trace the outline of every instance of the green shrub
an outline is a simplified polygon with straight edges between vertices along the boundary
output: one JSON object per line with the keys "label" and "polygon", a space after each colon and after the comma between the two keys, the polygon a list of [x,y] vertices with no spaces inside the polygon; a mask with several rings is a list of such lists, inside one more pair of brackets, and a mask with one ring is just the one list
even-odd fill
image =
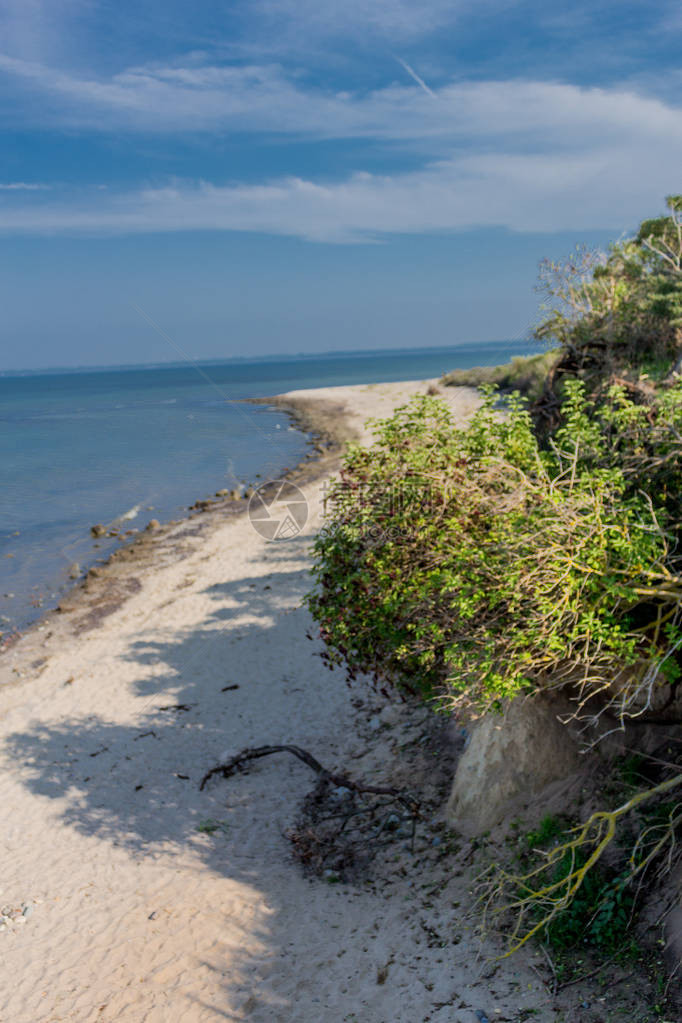
{"label": "green shrub", "polygon": [[[547,926],[545,934],[550,945],[557,949],[567,950],[578,945],[591,945],[608,953],[612,953],[623,947],[623,939],[629,925],[634,905],[634,899],[627,874],[617,876],[597,867],[589,872],[574,899]],[[586,859],[585,853],[575,859],[568,853],[558,866],[555,875],[555,881],[566,875],[574,868],[575,862]]]}
{"label": "green shrub", "polygon": [[497,366],[483,366],[454,370],[444,375],[441,380],[442,384],[448,386],[465,386],[478,388],[488,385],[499,387],[501,391],[517,391],[531,402],[540,397],[547,374],[558,358],[558,350],[525,356],[514,357],[509,363]]}
{"label": "green shrub", "polygon": [[[446,406],[437,399],[420,396],[377,425],[372,448],[352,447],[329,497],[327,524],[315,544],[315,587],[308,601],[332,661],[421,693],[487,706],[509,696],[562,682],[584,681],[595,694],[623,678],[625,665],[639,678],[676,670],[670,651],[681,639],[674,612],[680,595],[679,580],[671,580],[665,508],[655,506],[623,469],[612,432],[643,430],[638,409],[622,392],[599,411],[590,406],[581,380],[567,381],[563,424],[548,450],[541,449],[523,400],[512,396],[503,417],[495,409],[492,389],[467,427],[456,427]],[[681,416],[682,393],[678,391],[660,421]],[[618,693],[623,708],[636,698],[623,680]]]}
{"label": "green shrub", "polygon": [[624,369],[629,375],[648,374],[660,379],[672,370],[680,372],[682,351],[682,196],[669,196],[666,200],[667,214],[643,222],[635,236],[615,244],[605,253],[578,247],[570,258],[562,262],[546,260],[541,263],[539,290],[548,299],[542,309],[546,316],[534,333],[537,339],[560,346],[563,352],[560,368],[585,373],[594,385],[607,384],[614,373]]}
{"label": "green shrub", "polygon": [[[487,708],[520,693],[567,685],[577,698],[576,713],[591,717],[607,709],[624,718],[675,705],[682,666],[682,197],[672,196],[665,216],[644,222],[637,235],[602,254],[578,250],[566,264],[544,263],[542,283],[552,303],[536,336],[561,347],[558,357],[546,368],[540,355],[530,368],[546,373],[542,395],[533,403],[533,419],[518,393],[511,395],[501,416],[495,391],[488,386],[482,406],[466,427],[456,426],[443,402],[421,396],[376,425],[372,448],[351,447],[329,497],[327,521],[315,544],[314,589],[307,601],[325,642],[328,661],[445,702]],[[485,920],[516,918],[508,936],[510,953],[538,934],[562,948],[581,940],[612,950],[632,916],[632,886],[657,864],[668,872],[678,855],[682,805],[673,798],[682,776],[675,764],[663,764],[662,780],[633,794],[613,810],[597,810],[559,839],[554,818],[542,821],[532,844],[553,843],[524,875],[497,866],[484,890]],[[625,819],[627,860],[614,875],[602,863]],[[487,378],[508,386],[528,365],[491,369]],[[621,767],[623,781],[636,785],[640,766],[635,760]]]}

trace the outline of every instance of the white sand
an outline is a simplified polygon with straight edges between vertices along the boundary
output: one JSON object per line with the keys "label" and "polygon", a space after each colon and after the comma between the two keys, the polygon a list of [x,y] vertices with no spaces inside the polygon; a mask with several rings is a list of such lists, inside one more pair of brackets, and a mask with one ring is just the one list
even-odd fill
{"label": "white sand", "polygon": [[[205,769],[245,746],[290,741],[307,748],[326,765],[389,780],[399,764],[395,745],[418,733],[422,718],[386,711],[390,726],[375,732],[351,701],[359,696],[373,707],[385,702],[362,689],[348,690],[342,673],[326,671],[305,632],[311,621],[299,604],[309,585],[309,542],[320,522],[320,482],[306,487],[312,515],[302,536],[287,542],[265,543],[244,516],[206,528],[177,552],[179,526],[160,542],[153,568],[131,564],[125,569],[142,587],[94,628],[85,629],[82,609],[56,617],[3,655],[0,694],[1,907],[32,907],[30,915],[0,932],[0,1019],[5,1023],[72,1020],[170,1023],[221,1020],[384,1023],[436,1021],[516,1020],[522,1007],[538,1010],[533,1020],[556,1019],[529,955],[491,967],[462,917],[470,880],[465,868],[427,857],[420,868],[404,850],[404,873],[356,887],[305,878],[283,833],[315,778],[305,766],[286,756],[260,761],[250,772],[197,789]],[[426,390],[422,383],[309,391],[306,396],[340,401],[359,418],[385,414],[416,390]],[[446,395],[458,414],[468,413],[477,402],[473,392],[452,388]],[[209,818],[226,827],[207,835],[196,828]],[[444,890],[432,898],[426,886],[441,880]],[[387,981],[377,984],[377,970],[388,965]],[[189,710],[163,710],[171,704],[189,704]]]}

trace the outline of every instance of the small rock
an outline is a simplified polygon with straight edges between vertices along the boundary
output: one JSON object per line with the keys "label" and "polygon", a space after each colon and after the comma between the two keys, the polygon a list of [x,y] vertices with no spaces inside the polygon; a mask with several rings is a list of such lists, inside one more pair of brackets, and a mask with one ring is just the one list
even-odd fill
{"label": "small rock", "polygon": [[255,491],[253,487],[250,486],[245,489],[244,495],[245,499],[250,499],[255,493]]}
{"label": "small rock", "polygon": [[28,904],[24,906],[22,912],[22,916],[25,918],[29,916],[33,913],[34,909],[33,905]]}
{"label": "small rock", "polygon": [[103,524],[99,523],[93,525],[90,530],[91,534],[94,538],[98,538],[105,535],[107,531]]}
{"label": "small rock", "polygon": [[159,529],[160,525],[159,521],[155,519],[151,519],[148,523],[146,527],[146,532],[151,532]]}
{"label": "small rock", "polygon": [[242,496],[240,489],[234,489],[230,491],[229,496],[232,500],[240,500]]}
{"label": "small rock", "polygon": [[332,789],[332,794],[336,799],[343,800],[351,795],[351,790],[344,786],[339,786]]}
{"label": "small rock", "polygon": [[397,814],[391,813],[387,818],[385,824],[385,828],[392,831],[396,829],[401,824],[400,818]]}
{"label": "small rock", "polygon": [[368,726],[372,731],[376,731],[380,729],[382,725],[382,722],[379,716],[374,716],[369,720]]}
{"label": "small rock", "polygon": [[70,566],[68,574],[71,579],[76,579],[80,577],[81,571],[79,563],[75,562]]}
{"label": "small rock", "polygon": [[229,496],[229,490],[225,488],[224,488],[216,492],[215,491],[215,496],[220,498]]}

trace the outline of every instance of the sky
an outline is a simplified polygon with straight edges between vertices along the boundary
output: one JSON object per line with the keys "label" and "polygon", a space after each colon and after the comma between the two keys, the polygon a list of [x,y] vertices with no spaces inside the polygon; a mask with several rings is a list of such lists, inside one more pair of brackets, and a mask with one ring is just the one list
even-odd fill
{"label": "sky", "polygon": [[566,257],[576,244],[605,247],[663,209],[664,195],[682,191],[682,8],[676,0],[575,0],[569,5],[546,0],[263,0],[222,3],[193,0],[0,0],[0,369],[169,361],[178,357],[168,338],[195,359],[353,349],[431,346],[524,337],[538,317],[535,285],[539,259]]}

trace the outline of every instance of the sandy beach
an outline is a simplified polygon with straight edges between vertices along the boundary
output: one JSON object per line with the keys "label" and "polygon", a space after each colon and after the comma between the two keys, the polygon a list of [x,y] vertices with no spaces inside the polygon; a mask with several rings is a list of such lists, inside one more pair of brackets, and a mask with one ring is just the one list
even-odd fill
{"label": "sandy beach", "polygon": [[[550,995],[547,964],[538,949],[495,963],[500,946],[479,941],[471,918],[471,844],[449,841],[443,830],[442,807],[459,742],[456,726],[422,708],[397,705],[361,683],[349,689],[342,672],[325,670],[301,601],[309,586],[310,544],[321,521],[324,474],[333,470],[332,455],[300,479],[310,511],[304,530],[292,540],[266,543],[243,513],[200,515],[162,531],[141,551],[97,575],[0,659],[0,804],[2,808],[0,906],[9,920],[0,926],[0,1019],[5,1023],[124,1021],[158,1023],[249,1020],[259,1023],[481,1023],[498,1021],[605,1020],[604,1004],[581,1009],[584,992],[574,987],[560,1015]],[[355,884],[306,876],[286,835],[315,779],[306,766],[285,755],[259,761],[243,774],[198,788],[205,771],[246,746],[295,742],[326,765],[374,782],[421,787],[430,812],[419,828],[414,850],[399,841],[375,862],[368,877]],[[425,393],[430,381],[294,392],[283,400],[336,410],[347,430],[367,440],[366,418],[385,415],[415,392]],[[462,420],[477,406],[476,392],[452,387],[444,396]]]}

